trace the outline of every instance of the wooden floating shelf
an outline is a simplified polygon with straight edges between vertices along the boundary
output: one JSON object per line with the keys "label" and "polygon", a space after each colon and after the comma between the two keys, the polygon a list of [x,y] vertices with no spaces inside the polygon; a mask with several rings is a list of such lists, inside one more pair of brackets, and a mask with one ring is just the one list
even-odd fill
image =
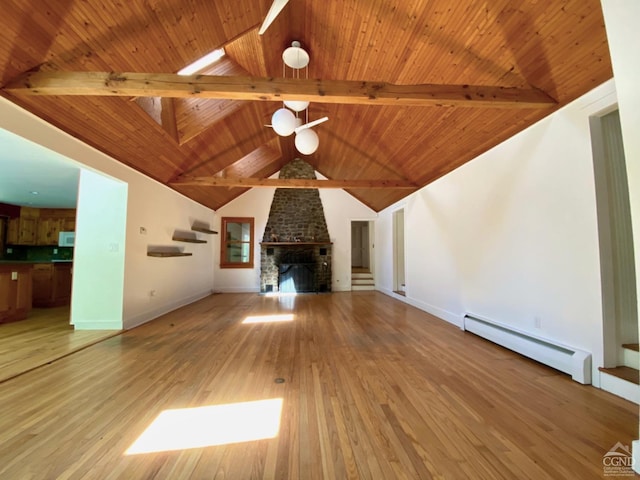
{"label": "wooden floating shelf", "polygon": [[192,253],[176,252],[147,252],[147,256],[154,257],[159,257],[163,258],[170,257],[175,257],[192,256]]}
{"label": "wooden floating shelf", "polygon": [[261,245],[270,246],[302,246],[323,245],[332,245],[332,242],[262,242]]}
{"label": "wooden floating shelf", "polygon": [[218,232],[202,227],[191,226],[191,230],[194,231],[207,234],[218,234]]}
{"label": "wooden floating shelf", "polygon": [[207,241],[194,238],[182,237],[173,236],[172,240],[175,241],[190,243],[207,243]]}

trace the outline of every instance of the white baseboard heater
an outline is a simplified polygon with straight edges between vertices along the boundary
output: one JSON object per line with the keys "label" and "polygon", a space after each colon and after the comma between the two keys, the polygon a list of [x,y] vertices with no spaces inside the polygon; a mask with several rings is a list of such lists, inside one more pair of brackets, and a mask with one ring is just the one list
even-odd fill
{"label": "white baseboard heater", "polygon": [[463,329],[468,331],[546,365],[568,374],[576,381],[583,384],[591,384],[591,354],[587,352],[518,330],[508,325],[471,314],[465,314],[463,321]]}

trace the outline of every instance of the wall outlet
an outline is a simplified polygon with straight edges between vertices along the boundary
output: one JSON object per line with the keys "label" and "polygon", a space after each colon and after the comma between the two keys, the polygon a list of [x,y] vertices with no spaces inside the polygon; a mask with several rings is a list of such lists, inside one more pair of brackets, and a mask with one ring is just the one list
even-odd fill
{"label": "wall outlet", "polygon": [[534,319],[534,327],[538,329],[541,329],[541,319],[539,316],[535,316]]}
{"label": "wall outlet", "polygon": [[53,254],[58,254],[58,249],[56,248],[53,249]]}
{"label": "wall outlet", "polygon": [[13,249],[11,248],[7,248],[7,250],[6,250],[8,254],[9,254],[13,253]]}
{"label": "wall outlet", "polygon": [[11,272],[11,280],[17,280],[18,278],[18,272]]}

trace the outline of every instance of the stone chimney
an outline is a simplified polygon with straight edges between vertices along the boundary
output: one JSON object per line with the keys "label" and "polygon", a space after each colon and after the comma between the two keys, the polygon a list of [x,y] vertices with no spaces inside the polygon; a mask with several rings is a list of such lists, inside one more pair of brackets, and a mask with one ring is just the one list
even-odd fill
{"label": "stone chimney", "polygon": [[[326,292],[331,290],[331,247],[330,238],[318,189],[277,188],[275,192],[261,245],[261,292]],[[296,159],[283,167],[278,178],[303,179],[316,179],[314,168],[300,159]]]}

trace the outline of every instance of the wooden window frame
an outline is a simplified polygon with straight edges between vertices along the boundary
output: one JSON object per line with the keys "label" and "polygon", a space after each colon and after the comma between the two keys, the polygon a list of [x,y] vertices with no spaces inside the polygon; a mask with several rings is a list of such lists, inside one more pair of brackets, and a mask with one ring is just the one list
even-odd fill
{"label": "wooden window frame", "polygon": [[[222,217],[221,226],[221,239],[220,243],[221,247],[220,254],[220,268],[254,268],[254,248],[255,244],[254,225],[254,217]],[[227,262],[227,244],[230,243],[227,238],[227,225],[231,223],[248,223],[250,226],[250,238],[249,242],[245,241],[232,241],[231,243],[241,244],[249,243],[249,262]]]}

